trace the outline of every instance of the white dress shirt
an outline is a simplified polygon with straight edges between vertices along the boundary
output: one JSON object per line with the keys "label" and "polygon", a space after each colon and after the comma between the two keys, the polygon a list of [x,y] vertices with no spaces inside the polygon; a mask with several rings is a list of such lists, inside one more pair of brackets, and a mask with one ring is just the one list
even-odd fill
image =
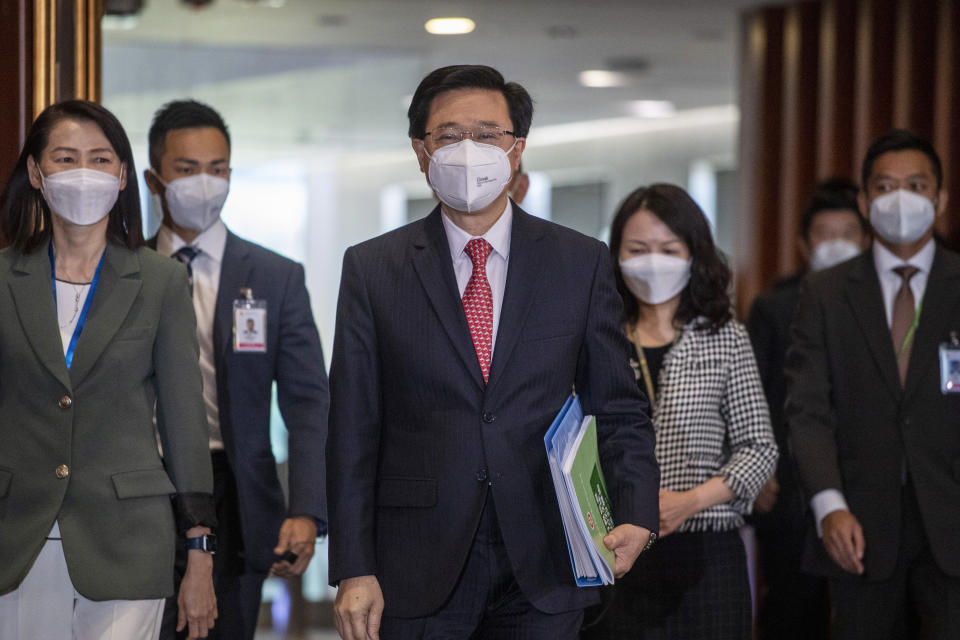
{"label": "white dress shirt", "polygon": [[[507,273],[512,226],[512,205],[508,199],[504,212],[489,230],[481,237],[491,245],[492,250],[487,259],[486,271],[493,298],[493,327],[491,357],[491,362],[496,343]],[[452,222],[444,212],[441,217],[448,241],[460,296],[462,297],[473,270],[473,262],[464,250],[468,242],[475,238]]]}
{"label": "white dress shirt", "polygon": [[[220,426],[217,396],[217,386],[213,338],[213,329],[220,274],[227,236],[227,228],[219,218],[213,225],[198,235],[190,245],[200,251],[191,263],[193,278],[193,301],[197,324],[197,335],[200,354],[199,361],[203,383],[203,394],[209,426],[209,443],[211,451],[224,449]],[[157,251],[163,255],[171,256],[187,243],[164,224],[157,234]]]}
{"label": "white dress shirt", "polygon": [[[872,248],[873,261],[880,283],[888,327],[892,326],[893,309],[895,298],[902,284],[902,277],[893,270],[899,266],[909,265],[918,269],[909,282],[914,298],[916,308],[920,307],[934,258],[935,243],[932,238],[923,248],[906,261],[896,256],[879,242],[874,242]],[[843,495],[838,489],[825,489],[812,497],[811,505],[815,518],[818,535],[822,536],[822,519],[835,510],[850,510]]]}

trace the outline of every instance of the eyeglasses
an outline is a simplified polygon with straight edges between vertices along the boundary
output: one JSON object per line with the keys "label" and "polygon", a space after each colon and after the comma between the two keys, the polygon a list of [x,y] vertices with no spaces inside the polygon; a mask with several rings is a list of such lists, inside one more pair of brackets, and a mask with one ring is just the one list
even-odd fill
{"label": "eyeglasses", "polygon": [[443,127],[424,133],[424,138],[430,136],[436,146],[441,147],[459,142],[468,136],[477,143],[498,145],[505,135],[517,137],[515,132],[504,130],[497,126],[481,126],[474,129],[462,129],[455,127]]}

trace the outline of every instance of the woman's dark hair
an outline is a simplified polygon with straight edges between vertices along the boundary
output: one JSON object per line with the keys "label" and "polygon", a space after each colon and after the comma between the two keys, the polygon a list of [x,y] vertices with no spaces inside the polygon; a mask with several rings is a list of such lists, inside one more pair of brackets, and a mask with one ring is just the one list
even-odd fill
{"label": "woman's dark hair", "polygon": [[129,141],[120,123],[112,113],[96,103],[80,100],[68,100],[47,107],[36,119],[29,130],[21,153],[0,197],[0,227],[6,240],[22,253],[30,253],[46,243],[52,232],[51,212],[40,190],[33,187],[29,180],[27,160],[31,156],[39,165],[43,151],[47,146],[50,133],[63,120],[93,123],[101,129],[123,165],[127,183],[110,212],[106,235],[109,241],[133,250],[144,244],[137,174]]}
{"label": "woman's dark hair", "polygon": [[629,323],[637,322],[639,309],[637,301],[624,282],[619,265],[619,256],[625,227],[629,219],[642,209],[650,212],[671,229],[688,247],[692,259],[690,280],[681,295],[675,319],[678,323],[685,324],[700,318],[695,328],[715,333],[732,319],[731,302],[729,292],[732,275],[725,258],[715,246],[707,220],[701,209],[681,187],[668,184],[655,184],[634,190],[622,203],[611,224],[610,249],[615,265],[617,287],[624,301],[624,320]]}
{"label": "woman's dark hair", "polygon": [[498,91],[502,93],[506,101],[514,132],[517,138],[526,138],[531,125],[533,112],[533,102],[528,92],[518,83],[505,81],[504,77],[496,70],[488,66],[476,65],[456,65],[439,68],[430,73],[421,81],[414,94],[408,112],[409,127],[408,132],[409,137],[415,139],[423,139],[432,101],[437,95],[449,91],[461,89],[480,89]]}

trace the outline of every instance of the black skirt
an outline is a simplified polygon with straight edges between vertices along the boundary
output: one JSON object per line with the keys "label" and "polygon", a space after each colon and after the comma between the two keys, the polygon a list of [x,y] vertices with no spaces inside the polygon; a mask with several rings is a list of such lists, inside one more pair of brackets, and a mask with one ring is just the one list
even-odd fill
{"label": "black skirt", "polygon": [[603,605],[587,610],[581,638],[585,640],[677,639],[746,640],[751,637],[751,600],[744,547],[738,531],[724,532],[675,533],[661,539],[650,551],[641,554],[632,570],[614,585],[603,589]]}

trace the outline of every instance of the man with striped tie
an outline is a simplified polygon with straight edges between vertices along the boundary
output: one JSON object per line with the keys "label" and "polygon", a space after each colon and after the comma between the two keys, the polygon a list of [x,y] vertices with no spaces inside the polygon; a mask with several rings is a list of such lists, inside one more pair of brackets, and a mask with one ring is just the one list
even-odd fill
{"label": "man with striped tie", "polygon": [[[201,369],[208,420],[218,522],[214,575],[219,617],[210,638],[253,639],[263,582],[269,572],[282,576],[301,575],[313,556],[316,536],[326,531],[323,451],[329,398],[323,356],[300,264],[231,234],[219,216],[230,186],[230,137],[221,115],[205,104],[187,100],[168,103],[156,113],[149,135],[150,167],[144,174],[148,186],[163,204],[163,226],[149,244],[161,253],[173,256],[187,265],[196,316]],[[289,435],[289,505],[285,501],[270,443],[271,391],[275,381],[280,412]],[[171,598],[167,605],[161,639],[172,640],[178,617],[177,601]]]}

